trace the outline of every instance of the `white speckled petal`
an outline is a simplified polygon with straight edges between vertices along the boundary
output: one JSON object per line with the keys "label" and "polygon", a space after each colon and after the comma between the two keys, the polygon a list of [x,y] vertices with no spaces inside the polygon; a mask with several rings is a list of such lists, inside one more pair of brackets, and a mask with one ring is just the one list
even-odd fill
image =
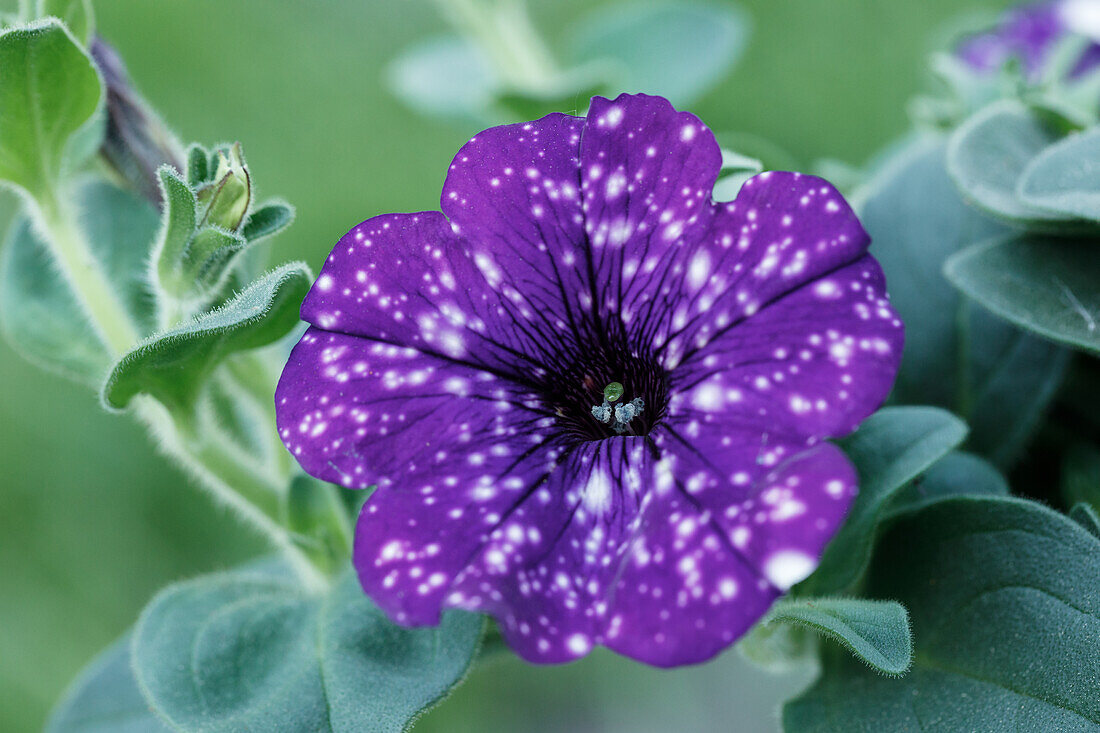
{"label": "white speckled petal", "polygon": [[892,386],[903,350],[903,325],[888,301],[881,269],[873,258],[865,256],[766,304],[763,309],[736,325],[714,331],[707,342],[688,354],[683,364],[673,372],[672,413],[690,413],[708,432],[755,422],[776,431],[798,436],[838,437],[847,434],[884,401]]}
{"label": "white speckled petal", "polygon": [[684,255],[706,234],[716,210],[711,203],[711,193],[721,165],[721,153],[711,131],[690,113],[676,111],[664,98],[641,95],[623,95],[614,100],[593,98],[582,142],[580,167],[585,219],[602,317],[615,316],[628,323],[646,320],[649,308],[677,289],[684,276],[688,260]]}

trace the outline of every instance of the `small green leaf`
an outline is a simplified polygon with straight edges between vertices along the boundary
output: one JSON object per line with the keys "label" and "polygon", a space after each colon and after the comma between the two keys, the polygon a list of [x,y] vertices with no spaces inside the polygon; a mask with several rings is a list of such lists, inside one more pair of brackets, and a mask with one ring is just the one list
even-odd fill
{"label": "small green leaf", "polygon": [[954,132],[947,149],[947,169],[966,198],[992,214],[1014,221],[1038,224],[1065,221],[1074,217],[1048,211],[1026,203],[1017,194],[1019,182],[1026,167],[1038,154],[1057,140],[1057,136],[1038,115],[1019,102],[1006,100],[992,104],[975,114]]}
{"label": "small green leaf", "polygon": [[171,166],[163,166],[157,171],[160,182],[163,205],[162,224],[154,248],[157,275],[162,286],[175,296],[182,296],[186,292],[180,269],[180,262],[189,248],[197,222],[197,202],[191,189]]}
{"label": "small green leaf", "polygon": [[476,651],[485,625],[482,617],[464,612],[446,612],[438,628],[405,629],[392,625],[364,596],[352,571],[344,574],[325,595],[308,596],[278,575],[239,571],[183,582],[163,590],[143,612],[134,631],[132,650],[135,675],[152,707],[175,727],[212,733],[246,730],[400,732],[462,679]]}
{"label": "small green leaf", "polygon": [[218,289],[227,276],[233,259],[248,246],[248,242],[243,236],[220,228],[207,227],[197,232],[191,242],[182,265],[181,279],[202,294]]}
{"label": "small green leaf", "polygon": [[969,448],[1006,468],[1019,457],[1065,374],[1071,352],[1017,329],[964,298],[942,274],[944,261],[962,247],[1010,231],[964,203],[945,170],[945,138],[936,134],[909,139],[885,154],[871,180],[854,194],[855,205],[873,243],[872,252],[885,270],[892,302],[906,324],[906,345],[892,399],[901,404],[932,405],[947,408],[964,418],[970,426]]}
{"label": "small green leaf", "polygon": [[1084,503],[1080,503],[1073,506],[1069,513],[1069,517],[1083,527],[1098,539],[1100,539],[1100,516],[1097,512],[1090,504]]}
{"label": "small green leaf", "polygon": [[151,711],[135,681],[130,663],[130,648],[131,638],[129,634],[99,654],[80,674],[54,709],[45,727],[45,733],[168,733],[171,729]]}
{"label": "small green leaf", "polygon": [[798,596],[827,595],[847,592],[859,579],[867,565],[872,544],[882,515],[899,490],[962,442],[967,431],[964,423],[946,411],[927,407],[889,407],[879,411],[866,420],[855,433],[842,441],[841,445],[859,472],[860,489],[845,523],[827,546],[817,570],[795,588]]}
{"label": "small green leaf", "polygon": [[295,215],[293,207],[282,202],[271,202],[258,207],[251,214],[248,220],[241,229],[240,234],[251,243],[274,235],[285,229],[293,222]]}
{"label": "small green leaf", "polygon": [[879,541],[865,589],[870,598],[898,600],[908,608],[915,644],[912,670],[902,679],[886,678],[841,654],[826,655],[824,672],[816,684],[783,708],[784,730],[804,732],[896,731],[925,730],[996,732],[1009,730],[1092,731],[1100,727],[1100,654],[1100,542],[1072,520],[1033,502],[1004,497],[962,497],[943,500],[899,520]]}
{"label": "small green leaf", "polygon": [[1018,196],[1029,205],[1067,216],[1100,221],[1100,128],[1095,128],[1068,137],[1046,148],[1027,165],[1018,184]]}
{"label": "small green leaf", "polygon": [[609,93],[643,91],[665,97],[677,105],[690,104],[713,86],[727,73],[743,52],[749,35],[749,19],[737,6],[727,4],[673,1],[639,2],[631,0],[596,10],[584,18],[568,34],[567,57],[576,65],[612,63],[613,80]]}
{"label": "small green leaf", "polygon": [[888,508],[886,518],[892,518],[921,509],[933,503],[954,496],[969,495],[1007,496],[1009,492],[1007,481],[994,466],[978,456],[960,451],[956,451],[945,456],[929,468],[923,475],[911,482],[898,493]]}
{"label": "small green leaf", "polygon": [[218,309],[201,315],[194,320],[166,332],[154,335],[136,347],[116,364],[103,389],[104,402],[111,407],[122,410],[138,393],[150,394],[164,403],[183,408],[192,404],[205,378],[221,360],[233,352],[256,348],[272,343],[288,333],[298,322],[298,308],[313,279],[307,266],[301,263],[291,263],[274,270]]}
{"label": "small green leaf", "polygon": [[[54,267],[48,249],[24,217],[14,223],[0,256],[0,328],[14,347],[30,360],[82,382],[98,386],[111,365],[109,354],[88,324],[75,296]],[[122,302],[144,334],[152,331],[153,301],[147,283],[147,251],[157,229],[157,214],[148,202],[128,192],[99,181],[81,186],[76,193],[81,225],[100,268],[121,295]]]}
{"label": "small green leaf", "polygon": [[38,199],[49,198],[65,175],[96,151],[103,134],[103,117],[101,113],[102,84],[93,62],[65,27],[55,20],[46,20],[0,33],[0,181],[13,185]]}
{"label": "small green leaf", "polygon": [[777,602],[768,613],[762,623],[769,626],[784,623],[802,626],[838,643],[869,666],[884,674],[894,676],[905,674],[912,661],[912,643],[906,609],[897,602],[844,598],[816,598],[784,599]]}
{"label": "small green leaf", "polygon": [[998,316],[1050,340],[1100,354],[1100,331],[1097,321],[1100,316],[1100,291],[1095,287],[1100,280],[1100,249],[1082,244],[1034,236],[998,238],[973,246],[954,255],[946,262],[945,273],[951,282],[965,294]]}
{"label": "small green leaf", "polygon": [[40,18],[50,16],[61,19],[80,43],[87,46],[91,39],[95,29],[94,15],[91,0],[39,0],[37,14]]}
{"label": "small green leaf", "polygon": [[197,143],[193,143],[187,150],[187,183],[192,187],[197,187],[201,184],[207,182],[212,173],[209,167],[210,152]]}

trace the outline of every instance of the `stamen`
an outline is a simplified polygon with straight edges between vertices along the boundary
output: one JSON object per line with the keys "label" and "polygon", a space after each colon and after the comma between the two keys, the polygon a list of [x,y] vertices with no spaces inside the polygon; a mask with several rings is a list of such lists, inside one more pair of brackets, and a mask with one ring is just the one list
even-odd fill
{"label": "stamen", "polygon": [[[600,422],[606,424],[611,423],[614,416],[614,422],[611,427],[617,433],[623,433],[628,429],[628,425],[633,418],[641,414],[644,410],[644,399],[636,398],[630,402],[612,407],[606,398],[601,405],[592,406],[591,413]],[[615,396],[615,400],[622,394],[620,385],[620,392]],[[606,396],[610,387],[605,392]],[[619,383],[611,383],[614,385]]]}

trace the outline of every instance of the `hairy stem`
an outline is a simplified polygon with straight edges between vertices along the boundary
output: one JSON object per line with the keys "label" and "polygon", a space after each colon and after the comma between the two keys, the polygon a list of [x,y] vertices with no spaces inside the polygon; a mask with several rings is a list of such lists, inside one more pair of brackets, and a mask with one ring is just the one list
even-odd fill
{"label": "hairy stem", "polygon": [[277,373],[260,353],[246,352],[227,360],[226,364],[230,376],[235,386],[251,401],[256,412],[262,416],[270,429],[265,431],[263,436],[268,445],[269,455],[280,475],[289,478],[295,467],[293,459],[282,443],[277,433],[274,396]]}
{"label": "hairy stem", "polygon": [[[284,450],[275,451],[277,471],[268,471],[235,443],[217,438],[219,431],[207,430],[191,418],[170,413],[159,402],[143,397],[135,402],[136,415],[158,437],[166,453],[205,487],[221,502],[232,507],[237,515],[264,535],[287,559],[307,588],[318,589],[327,586],[327,578],[297,546],[283,522],[283,508],[290,472]],[[73,199],[55,189],[28,204],[35,222],[46,241],[61,274],[70,286],[91,327],[115,360],[126,353],[140,340],[140,334],[102,269],[80,225]],[[272,398],[260,399],[259,395],[270,387],[273,394],[273,377],[262,378],[253,373],[242,382],[254,386],[251,395],[263,405],[267,433],[274,433],[273,403],[266,409]],[[278,442],[277,434],[268,440]]]}
{"label": "hairy stem", "polygon": [[36,222],[42,231],[61,274],[70,285],[95,332],[113,357],[117,358],[128,351],[140,338],[130,316],[108,283],[77,220],[77,212],[70,199],[51,193],[37,200]]}
{"label": "hairy stem", "polygon": [[240,452],[226,448],[224,441],[204,439],[197,427],[176,421],[158,402],[142,397],[135,401],[137,415],[158,438],[164,452],[204,487],[219,502],[232,508],[238,517],[259,532],[285,557],[307,590],[319,590],[329,585],[326,576],[294,542],[292,536],[281,521],[281,505],[285,487],[261,476],[243,459]]}

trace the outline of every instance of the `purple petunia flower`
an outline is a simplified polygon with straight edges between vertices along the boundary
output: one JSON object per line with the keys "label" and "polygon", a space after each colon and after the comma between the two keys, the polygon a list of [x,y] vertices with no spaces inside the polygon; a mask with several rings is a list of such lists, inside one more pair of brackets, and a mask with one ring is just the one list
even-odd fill
{"label": "purple petunia flower", "polygon": [[[991,72],[1001,68],[1009,59],[1017,59],[1021,63],[1025,77],[1036,82],[1056,45],[1074,33],[1095,38],[1100,28],[1100,2],[1096,0],[1055,0],[1024,5],[1007,11],[997,28],[968,37],[957,48],[957,56],[977,72]],[[1070,72],[1070,78],[1076,78],[1096,68],[1100,63],[1100,45],[1091,42],[1083,51]]]}
{"label": "purple petunia flower", "polygon": [[377,484],[358,521],[354,559],[364,590],[395,622],[408,626],[437,624],[444,606],[492,614],[513,650],[529,661],[551,663],[580,658],[597,643],[649,664],[668,666],[704,661],[742,635],[789,586],[809,575],[856,493],[856,476],[840,449],[822,439],[847,434],[885,399],[897,371],[904,334],[863,228],[838,191],[818,177],[766,172],[747,182],[735,202],[718,205],[710,199],[722,158],[709,128],[659,97],[624,95],[613,101],[593,98],[587,118],[553,114],[534,122],[487,129],[458,151],[443,187],[442,212],[378,216],[357,226],[336,245],[301,310],[311,327],[295,347],[276,394],[280,435],[304,468],[315,476],[354,488]]}

